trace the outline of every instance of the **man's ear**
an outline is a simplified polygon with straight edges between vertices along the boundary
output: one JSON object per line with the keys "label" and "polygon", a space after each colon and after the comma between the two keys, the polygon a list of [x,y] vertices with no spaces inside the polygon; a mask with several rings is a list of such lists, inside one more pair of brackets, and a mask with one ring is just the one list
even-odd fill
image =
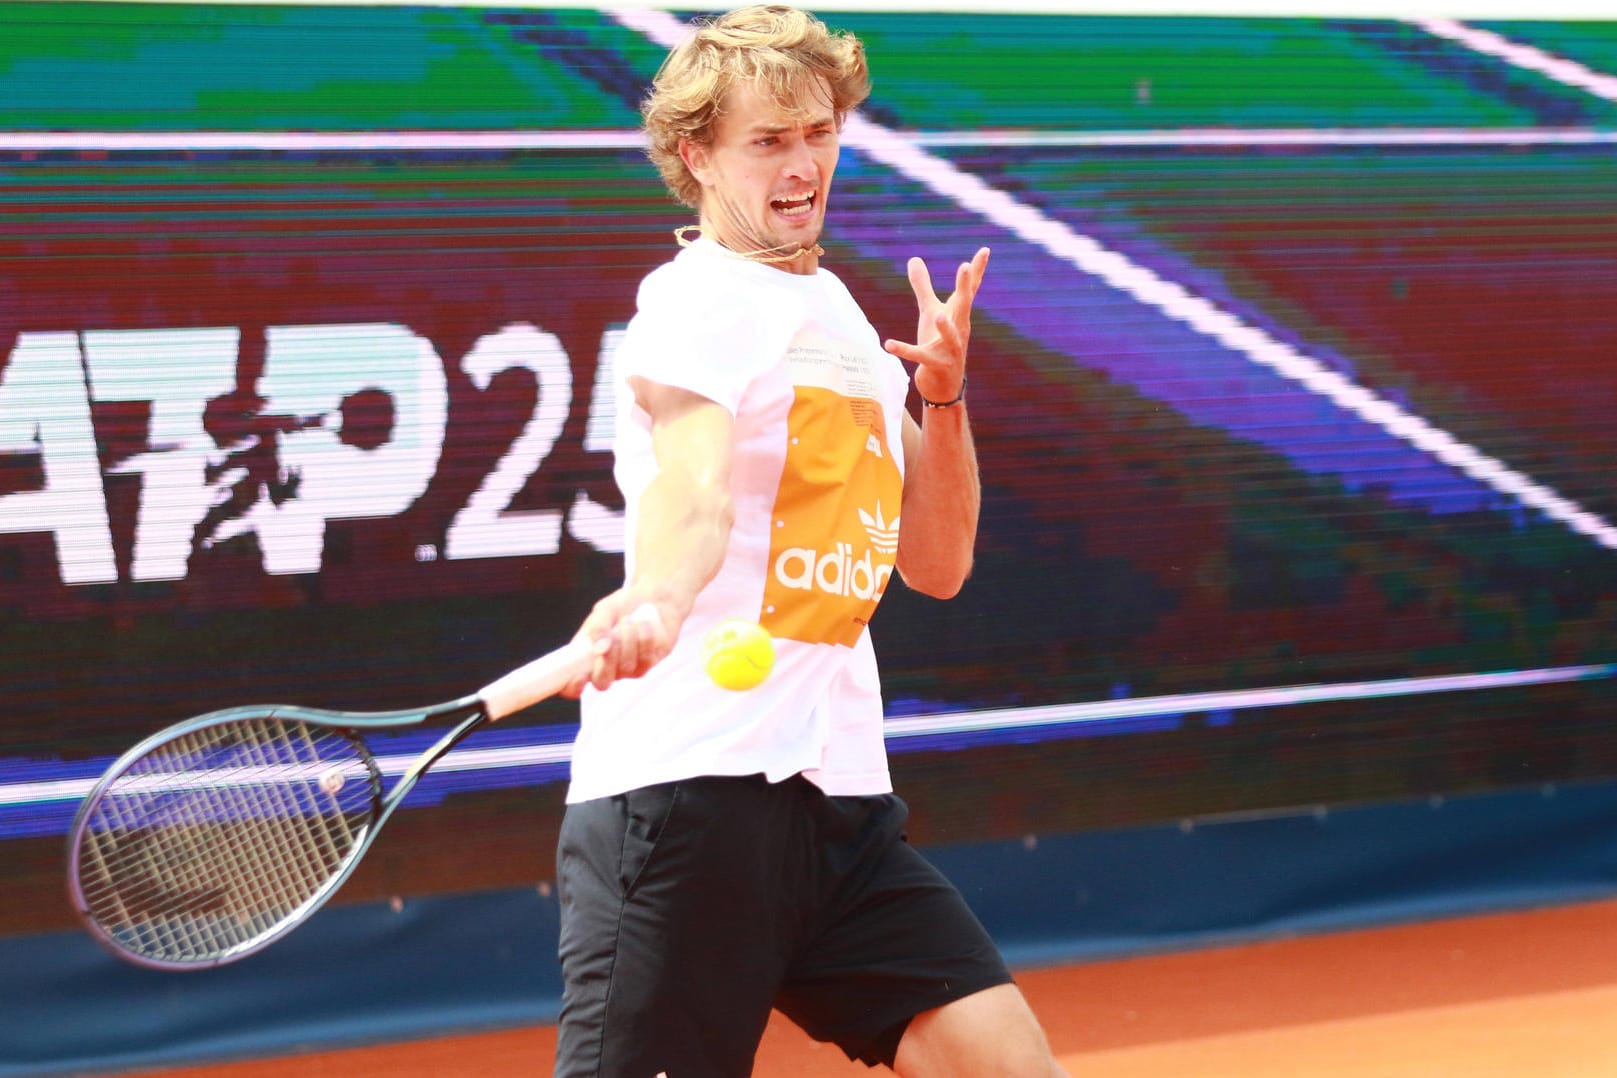
{"label": "man's ear", "polygon": [[682,137],[679,142],[678,152],[687,169],[700,185],[711,186],[711,149],[710,145]]}

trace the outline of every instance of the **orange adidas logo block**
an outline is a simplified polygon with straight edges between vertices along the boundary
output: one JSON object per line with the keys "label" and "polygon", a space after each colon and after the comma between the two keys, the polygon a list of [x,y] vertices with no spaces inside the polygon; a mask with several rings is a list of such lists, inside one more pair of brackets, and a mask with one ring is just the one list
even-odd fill
{"label": "orange adidas logo block", "polygon": [[797,387],[788,418],[788,449],[776,501],[761,624],[776,638],[853,646],[871,617],[892,574],[896,556],[902,483],[867,358],[823,337],[798,340],[788,357]]}

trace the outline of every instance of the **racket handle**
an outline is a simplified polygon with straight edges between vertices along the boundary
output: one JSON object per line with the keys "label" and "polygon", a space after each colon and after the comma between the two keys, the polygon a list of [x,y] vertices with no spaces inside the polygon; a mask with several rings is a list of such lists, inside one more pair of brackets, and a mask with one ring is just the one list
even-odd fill
{"label": "racket handle", "polygon": [[[594,648],[589,640],[575,640],[520,667],[485,686],[478,694],[491,720],[498,720],[557,694],[570,683],[588,674],[595,658]],[[660,627],[660,617],[654,604],[646,603],[634,610],[626,620]]]}
{"label": "racket handle", "polygon": [[588,673],[592,660],[592,649],[587,641],[574,641],[504,675],[478,692],[491,720],[498,720],[557,694],[569,683]]}

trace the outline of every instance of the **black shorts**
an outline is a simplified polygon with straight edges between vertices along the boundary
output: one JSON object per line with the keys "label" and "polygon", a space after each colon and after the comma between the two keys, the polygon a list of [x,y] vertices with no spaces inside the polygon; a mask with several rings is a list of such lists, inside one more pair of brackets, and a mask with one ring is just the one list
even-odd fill
{"label": "black shorts", "polygon": [[989,937],[954,887],[903,840],[907,808],[897,796],[828,797],[801,776],[773,785],[760,776],[692,779],[569,806],[560,832],[558,875],[561,904],[560,954],[565,983],[555,1075],[603,1078],[716,1078],[748,1075],[772,1005],[818,1040],[836,1044],[853,1060],[890,1065],[912,1016],[1012,979]]}

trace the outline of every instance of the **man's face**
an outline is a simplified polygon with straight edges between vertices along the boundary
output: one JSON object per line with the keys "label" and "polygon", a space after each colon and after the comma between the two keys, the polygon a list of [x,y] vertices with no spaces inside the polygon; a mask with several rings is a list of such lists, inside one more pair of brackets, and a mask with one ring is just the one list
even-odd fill
{"label": "man's face", "polygon": [[[771,254],[789,254],[814,247],[823,227],[827,199],[839,152],[839,137],[827,87],[819,80],[816,93],[788,108],[754,84],[738,84],[730,89],[708,145],[687,143],[682,148],[688,168],[702,185],[701,212],[705,229],[712,237],[738,253],[765,251]],[[785,268],[811,273],[818,261],[810,254]]]}

